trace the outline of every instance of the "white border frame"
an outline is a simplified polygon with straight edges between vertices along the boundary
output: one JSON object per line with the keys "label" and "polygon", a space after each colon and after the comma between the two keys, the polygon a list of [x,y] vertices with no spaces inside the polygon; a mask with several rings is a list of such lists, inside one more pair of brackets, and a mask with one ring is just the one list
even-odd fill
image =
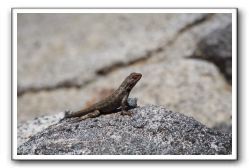
{"label": "white border frame", "polygon": [[[101,8],[73,9],[54,8],[56,9],[48,8],[41,9],[29,8],[13,8],[12,11],[12,159],[15,160],[237,160],[237,116],[237,73],[237,30],[237,8],[216,8],[212,9],[204,8],[206,9],[196,8],[180,8],[176,9],[150,8],[119,8]],[[231,13],[232,15],[232,82],[232,155],[17,155],[17,14],[19,13]]]}

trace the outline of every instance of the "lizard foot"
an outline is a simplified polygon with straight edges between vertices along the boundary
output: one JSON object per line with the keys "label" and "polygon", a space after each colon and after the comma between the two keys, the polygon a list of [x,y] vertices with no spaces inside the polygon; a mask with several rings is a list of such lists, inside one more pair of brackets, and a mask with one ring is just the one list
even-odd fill
{"label": "lizard foot", "polygon": [[125,115],[132,116],[133,113],[129,111],[123,111],[122,110],[121,115]]}

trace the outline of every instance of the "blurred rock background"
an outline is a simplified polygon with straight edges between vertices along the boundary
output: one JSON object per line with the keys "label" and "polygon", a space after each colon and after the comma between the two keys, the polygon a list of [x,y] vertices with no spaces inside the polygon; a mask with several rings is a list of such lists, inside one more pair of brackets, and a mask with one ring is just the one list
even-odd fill
{"label": "blurred rock background", "polygon": [[232,106],[231,77],[232,66],[231,43],[231,26],[232,18],[231,14],[196,14],[78,14],[18,14],[18,123],[40,116],[54,114],[68,109],[75,110],[88,106],[108,95],[120,85],[124,78],[132,72],[142,72],[143,77],[131,93],[131,97],[137,97],[139,107],[147,104],[162,105],[174,111],[183,112],[210,127],[223,123],[231,123]]}

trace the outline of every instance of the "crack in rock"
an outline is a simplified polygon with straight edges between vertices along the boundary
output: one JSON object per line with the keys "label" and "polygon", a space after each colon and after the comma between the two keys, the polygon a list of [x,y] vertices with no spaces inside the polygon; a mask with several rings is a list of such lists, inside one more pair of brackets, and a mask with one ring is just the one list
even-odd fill
{"label": "crack in rock", "polygon": [[97,70],[96,71],[97,76],[92,79],[86,81],[81,83],[77,83],[74,79],[69,79],[62,81],[57,84],[48,86],[33,86],[22,88],[18,88],[17,95],[18,97],[22,96],[27,93],[33,92],[48,91],[64,88],[77,88],[79,89],[91,83],[99,76],[104,76],[109,74],[110,73],[119,69],[128,67],[138,63],[144,62],[149,60],[152,56],[162,52],[166,49],[166,46],[172,45],[179,36],[183,33],[187,31],[195,26],[197,26],[210,19],[214,14],[206,14],[208,15],[204,15],[198,19],[193,21],[193,22],[187,24],[179,30],[173,38],[165,43],[164,43],[153,49],[148,51],[142,56],[136,59],[132,60],[128,62],[124,62],[118,61],[120,62],[114,62],[112,65],[101,68]]}

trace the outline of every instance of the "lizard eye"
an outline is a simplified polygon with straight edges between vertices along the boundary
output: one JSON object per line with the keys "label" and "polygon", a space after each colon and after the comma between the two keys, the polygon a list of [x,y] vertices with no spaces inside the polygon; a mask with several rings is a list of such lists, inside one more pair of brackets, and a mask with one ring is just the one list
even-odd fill
{"label": "lizard eye", "polygon": [[140,77],[137,75],[136,75],[132,77],[135,81],[136,80]]}
{"label": "lizard eye", "polygon": [[137,79],[137,77],[139,76],[135,75],[131,78],[136,79]]}
{"label": "lizard eye", "polygon": [[141,75],[139,74],[133,76],[134,79],[138,79],[141,78]]}
{"label": "lizard eye", "polygon": [[142,75],[138,73],[132,73],[131,75],[131,79],[136,80],[140,79]]}

